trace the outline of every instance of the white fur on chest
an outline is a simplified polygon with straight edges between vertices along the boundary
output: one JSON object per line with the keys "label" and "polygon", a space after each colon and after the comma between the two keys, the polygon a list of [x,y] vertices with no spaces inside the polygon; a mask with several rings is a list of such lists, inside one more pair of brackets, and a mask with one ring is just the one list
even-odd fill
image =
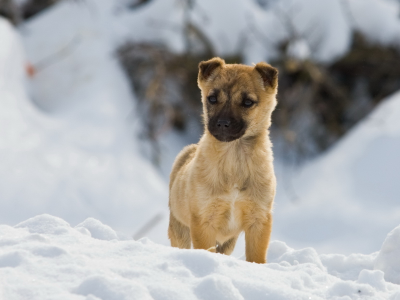
{"label": "white fur on chest", "polygon": [[237,209],[235,205],[236,202],[241,199],[241,193],[238,186],[236,184],[225,197],[223,197],[224,201],[226,201],[230,203],[230,214],[228,223],[227,228],[228,226],[227,231],[234,232],[240,229],[241,227],[240,220],[237,216]]}
{"label": "white fur on chest", "polygon": [[238,188],[236,186],[231,193],[232,194],[232,198],[230,200],[231,204],[230,217],[229,221],[228,226],[230,230],[234,230],[241,226],[238,223],[238,221],[236,217],[235,206],[235,202],[238,200],[240,192]]}

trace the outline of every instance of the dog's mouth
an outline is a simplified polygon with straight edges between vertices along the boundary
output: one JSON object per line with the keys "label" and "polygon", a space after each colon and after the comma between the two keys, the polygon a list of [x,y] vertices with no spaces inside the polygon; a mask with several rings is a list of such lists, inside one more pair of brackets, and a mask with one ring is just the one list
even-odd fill
{"label": "dog's mouth", "polygon": [[222,142],[230,142],[238,139],[243,135],[238,136],[234,136],[230,135],[231,136],[225,135],[217,135],[213,134],[214,137],[218,140]]}
{"label": "dog's mouth", "polygon": [[211,120],[208,124],[208,129],[211,134],[218,140],[222,142],[230,142],[238,139],[242,137],[246,130],[247,126],[243,120],[238,121],[236,120],[230,120],[226,121],[222,120]]}

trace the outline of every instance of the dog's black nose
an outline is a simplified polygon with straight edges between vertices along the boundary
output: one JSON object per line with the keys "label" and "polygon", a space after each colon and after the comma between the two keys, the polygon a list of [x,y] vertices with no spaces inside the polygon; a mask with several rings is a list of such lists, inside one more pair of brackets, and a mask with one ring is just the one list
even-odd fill
{"label": "dog's black nose", "polygon": [[218,128],[219,127],[223,127],[221,126],[225,127],[229,127],[231,122],[230,120],[219,119],[217,123]]}

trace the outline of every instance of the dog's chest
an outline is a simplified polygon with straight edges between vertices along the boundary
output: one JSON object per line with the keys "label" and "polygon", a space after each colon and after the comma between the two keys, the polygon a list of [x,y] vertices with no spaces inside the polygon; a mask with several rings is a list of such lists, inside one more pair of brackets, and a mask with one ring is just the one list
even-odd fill
{"label": "dog's chest", "polygon": [[230,204],[230,211],[228,223],[228,228],[233,230],[234,229],[240,226],[239,222],[239,218],[237,217],[238,213],[238,209],[235,205],[237,201],[241,198],[240,195],[241,194],[238,185],[235,185],[230,192],[227,200]]}
{"label": "dog's chest", "polygon": [[222,202],[225,209],[221,211],[219,218],[220,229],[223,235],[225,234],[229,235],[230,233],[238,230],[242,227],[241,220],[241,212],[238,204],[243,198],[243,192],[240,191],[240,187],[236,184],[224,195],[217,200]]}
{"label": "dog's chest", "polygon": [[230,190],[227,195],[226,197],[226,201],[230,202],[230,203],[233,207],[234,205],[243,195],[240,190],[241,190],[241,186],[240,188],[238,184],[235,184]]}

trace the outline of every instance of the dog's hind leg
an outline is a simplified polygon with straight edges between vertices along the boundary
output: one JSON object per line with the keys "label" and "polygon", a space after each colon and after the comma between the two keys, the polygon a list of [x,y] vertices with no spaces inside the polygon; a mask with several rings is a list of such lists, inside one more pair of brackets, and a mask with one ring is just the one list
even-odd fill
{"label": "dog's hind leg", "polygon": [[171,246],[186,249],[190,249],[191,247],[191,242],[190,231],[189,227],[186,226],[181,223],[174,217],[172,213],[170,213],[170,219],[168,233],[169,238],[171,242]]}
{"label": "dog's hind leg", "polygon": [[218,253],[229,255],[233,252],[234,248],[235,247],[238,236],[236,236],[232,238],[223,243],[222,245],[218,244],[216,251]]}

